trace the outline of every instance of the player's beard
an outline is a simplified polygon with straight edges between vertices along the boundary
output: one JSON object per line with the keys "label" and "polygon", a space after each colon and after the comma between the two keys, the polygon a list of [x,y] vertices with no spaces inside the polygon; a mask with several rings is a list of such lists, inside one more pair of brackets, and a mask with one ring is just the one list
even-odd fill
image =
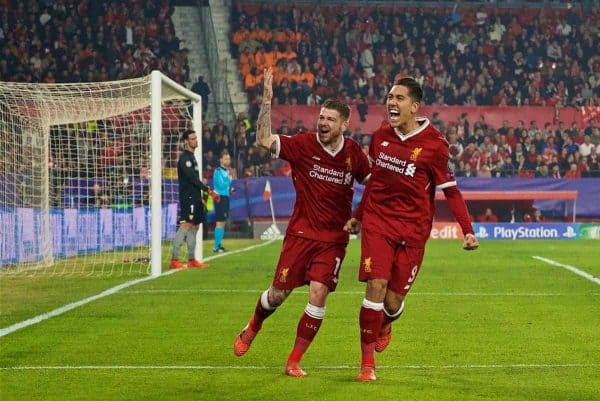
{"label": "player's beard", "polygon": [[[337,127],[337,129],[333,127],[318,127],[318,137],[320,142],[324,145],[329,145],[336,141],[339,137],[341,135],[340,128],[341,127]],[[322,133],[322,128],[328,129],[329,131],[324,133],[323,131]]]}

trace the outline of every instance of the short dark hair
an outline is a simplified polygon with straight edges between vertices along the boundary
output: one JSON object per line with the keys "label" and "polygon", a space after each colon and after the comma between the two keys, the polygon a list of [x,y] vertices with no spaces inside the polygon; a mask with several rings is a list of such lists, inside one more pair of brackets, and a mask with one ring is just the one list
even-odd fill
{"label": "short dark hair", "polygon": [[219,159],[220,157],[220,159],[227,155],[229,155],[229,153],[227,149],[223,149],[220,153]]}
{"label": "short dark hair", "polygon": [[336,99],[326,99],[321,107],[325,108],[335,110],[339,113],[343,121],[348,121],[351,111],[350,107],[346,104]]}
{"label": "short dark hair", "polygon": [[182,141],[184,141],[188,140],[189,136],[196,133],[195,130],[189,129],[187,130],[185,130],[182,135]]}
{"label": "short dark hair", "polygon": [[414,78],[410,77],[405,77],[395,81],[394,85],[399,85],[404,86],[408,88],[408,93],[413,102],[421,103],[423,98],[423,90],[421,86]]}

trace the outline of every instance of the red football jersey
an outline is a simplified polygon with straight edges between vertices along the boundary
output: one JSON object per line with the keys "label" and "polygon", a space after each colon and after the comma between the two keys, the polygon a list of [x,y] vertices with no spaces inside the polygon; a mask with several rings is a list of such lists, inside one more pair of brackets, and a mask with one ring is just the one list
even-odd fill
{"label": "red football jersey", "polygon": [[445,188],[456,185],[455,177],[449,166],[449,144],[438,130],[425,118],[417,118],[421,128],[404,135],[397,133],[390,125],[384,125],[373,134],[369,152],[369,159],[371,163],[371,176],[368,183],[368,199],[364,200],[364,214],[361,222],[365,228],[375,230],[394,240],[405,241],[408,246],[423,247],[430,234],[435,209],[434,198],[436,188]]}
{"label": "red football jersey", "polygon": [[276,135],[276,151],[274,155],[290,162],[292,169],[292,178],[296,193],[294,210],[287,229],[288,234],[329,242],[348,242],[348,234],[343,230],[343,226],[351,216],[354,178],[360,183],[364,182],[370,171],[369,162],[358,144],[353,139],[344,139],[337,150],[332,151],[323,146],[315,133],[302,133],[292,136]]}

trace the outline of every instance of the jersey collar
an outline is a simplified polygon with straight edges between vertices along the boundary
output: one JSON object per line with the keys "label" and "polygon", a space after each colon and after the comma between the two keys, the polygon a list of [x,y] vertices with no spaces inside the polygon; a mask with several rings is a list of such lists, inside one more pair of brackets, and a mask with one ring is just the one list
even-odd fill
{"label": "jersey collar", "polygon": [[344,138],[342,134],[342,140],[339,145],[337,149],[333,150],[331,150],[321,143],[318,136],[318,132],[316,132],[315,135],[317,141],[324,150],[325,151],[333,157],[334,157],[343,149],[344,145],[345,137]]}
{"label": "jersey collar", "polygon": [[416,121],[420,123],[420,127],[406,134],[403,134],[396,129],[394,127],[394,131],[399,138],[403,141],[405,141],[417,135],[423,131],[429,126],[430,122],[427,118],[423,117],[416,117]]}

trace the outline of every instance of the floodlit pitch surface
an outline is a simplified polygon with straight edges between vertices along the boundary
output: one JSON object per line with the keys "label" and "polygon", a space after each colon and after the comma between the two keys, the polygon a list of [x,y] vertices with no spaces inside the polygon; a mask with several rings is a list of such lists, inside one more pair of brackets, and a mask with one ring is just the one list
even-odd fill
{"label": "floodlit pitch surface", "polygon": [[[407,301],[405,314],[393,327],[393,339],[387,351],[377,355],[377,382],[355,383],[359,361],[358,313],[365,285],[356,281],[360,242],[352,240],[342,269],[338,291],[330,297],[324,324],[302,363],[309,376],[301,380],[284,376],[283,367],[294,340],[297,321],[307,301],[306,289],[299,289],[266,323],[247,355],[241,358],[234,357],[231,343],[250,317],[259,293],[269,285],[281,245],[278,241],[265,246],[211,260],[208,270],[187,270],[137,284],[48,319],[0,337],[0,399],[7,400],[473,400],[600,400],[600,284],[563,268],[531,257],[537,255],[600,277],[600,246],[597,241],[483,241],[479,251],[464,252],[457,241],[430,241],[423,267]],[[37,277],[0,277],[0,329],[99,293],[114,286],[140,277],[84,277],[80,275],[59,277],[41,275]],[[241,249],[260,242],[253,241],[225,241],[229,249]]]}

